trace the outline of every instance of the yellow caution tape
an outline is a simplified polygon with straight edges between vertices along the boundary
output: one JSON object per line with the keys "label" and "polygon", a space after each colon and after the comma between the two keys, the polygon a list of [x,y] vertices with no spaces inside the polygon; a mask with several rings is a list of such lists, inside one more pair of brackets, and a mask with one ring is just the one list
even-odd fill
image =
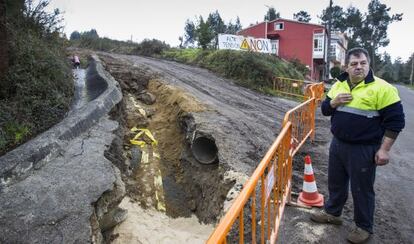
{"label": "yellow caution tape", "polygon": [[157,209],[164,212],[166,211],[166,207],[165,204],[164,199],[162,196],[163,188],[161,172],[158,168],[157,173],[158,174],[154,176],[154,185],[156,190],[155,191],[155,195],[157,202]]}
{"label": "yellow caution tape", "polygon": [[164,203],[160,201],[159,200],[158,194],[159,193],[155,192],[155,196],[157,201],[157,208],[159,211],[166,212],[166,208],[165,203]]}
{"label": "yellow caution tape", "polygon": [[150,131],[150,130],[142,128],[139,129],[135,127],[134,126],[131,130],[132,132],[136,132],[139,131],[130,142],[131,144],[141,146],[139,147],[144,147],[142,146],[146,145],[146,142],[142,140],[138,140],[141,136],[145,134],[151,141],[151,145],[153,146],[157,146],[158,144],[157,140],[155,140],[155,139]]}

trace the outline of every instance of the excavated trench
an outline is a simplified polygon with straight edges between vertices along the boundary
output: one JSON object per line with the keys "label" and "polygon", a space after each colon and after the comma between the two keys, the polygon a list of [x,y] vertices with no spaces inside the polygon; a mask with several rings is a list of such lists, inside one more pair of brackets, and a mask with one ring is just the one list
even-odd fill
{"label": "excavated trench", "polygon": [[[128,64],[113,60],[109,57],[101,57],[106,66],[106,70],[119,82],[123,92],[123,100],[111,111],[111,117],[119,122],[121,127],[116,131],[117,137],[104,155],[109,159],[121,170],[127,193],[124,207],[129,208],[134,204],[145,210],[151,211],[155,210],[173,218],[197,216],[198,222],[207,223],[213,223],[219,217],[228,191],[233,186],[232,182],[223,182],[224,169],[219,167],[218,150],[215,140],[211,135],[198,131],[192,114],[204,111],[209,111],[208,107],[200,103],[193,97],[179,89],[166,84],[153,73],[146,69],[128,66]],[[133,231],[130,227],[121,227],[107,233],[106,239],[115,243],[135,240],[126,232]],[[211,231],[212,227],[205,228],[199,240],[204,241]],[[142,212],[129,209],[129,215],[138,214],[135,218],[142,218]],[[149,241],[159,241],[155,239],[145,239]]]}

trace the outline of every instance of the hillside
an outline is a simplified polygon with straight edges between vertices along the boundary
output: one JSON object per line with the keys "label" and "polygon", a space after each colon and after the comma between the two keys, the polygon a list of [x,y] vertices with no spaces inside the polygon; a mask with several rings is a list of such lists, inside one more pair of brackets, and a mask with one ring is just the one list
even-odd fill
{"label": "hillside", "polygon": [[51,127],[64,117],[69,108],[73,93],[73,84],[69,61],[66,57],[65,48],[65,40],[60,37],[60,27],[58,27],[59,12],[51,14],[46,13],[43,5],[37,8],[26,6],[24,1],[4,1],[8,12],[0,12],[1,25],[0,29],[4,31],[0,37],[1,47],[0,53],[8,55],[1,55],[0,82],[0,156]]}

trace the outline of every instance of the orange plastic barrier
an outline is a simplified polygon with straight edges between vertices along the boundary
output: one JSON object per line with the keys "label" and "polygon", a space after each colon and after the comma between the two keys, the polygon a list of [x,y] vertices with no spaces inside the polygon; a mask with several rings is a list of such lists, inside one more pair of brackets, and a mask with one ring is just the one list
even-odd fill
{"label": "orange plastic barrier", "polygon": [[281,77],[274,77],[273,80],[273,90],[285,95],[297,97],[302,98],[306,98],[304,95],[304,90],[306,86],[306,83],[302,80],[293,79],[289,78]]}
{"label": "orange plastic barrier", "polygon": [[317,105],[323,97],[324,88],[323,83],[316,83],[307,86],[304,92],[306,96],[310,97],[308,100],[286,113],[281,131],[276,139],[232,205],[215,229],[207,241],[208,244],[223,243],[227,243],[227,238],[233,243],[238,235],[239,243],[244,243],[244,240],[249,243],[268,243],[266,242],[275,243],[281,220],[286,203],[290,201],[292,170],[292,163],[293,157],[309,136],[313,137],[315,129],[315,113]]}

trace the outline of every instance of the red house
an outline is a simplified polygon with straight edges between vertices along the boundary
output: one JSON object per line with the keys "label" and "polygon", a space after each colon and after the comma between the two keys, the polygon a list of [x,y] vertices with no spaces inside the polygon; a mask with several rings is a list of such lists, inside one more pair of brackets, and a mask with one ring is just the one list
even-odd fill
{"label": "red house", "polygon": [[323,25],[314,24],[279,18],[275,20],[262,22],[244,29],[238,32],[237,35],[249,36],[257,38],[266,38],[271,40],[272,48],[279,57],[287,60],[298,59],[310,69],[310,78],[314,80],[321,80],[323,74],[324,66],[326,59],[326,47],[325,42],[327,39],[327,31]]}

